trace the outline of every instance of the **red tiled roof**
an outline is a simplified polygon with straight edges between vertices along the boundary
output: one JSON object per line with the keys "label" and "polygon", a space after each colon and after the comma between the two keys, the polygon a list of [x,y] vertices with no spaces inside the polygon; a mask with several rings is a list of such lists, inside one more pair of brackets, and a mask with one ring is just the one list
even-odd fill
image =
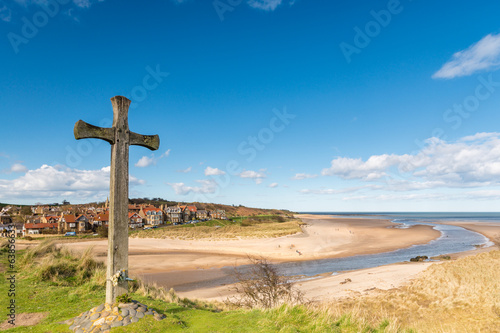
{"label": "red tiled roof", "polygon": [[146,212],[150,211],[154,211],[157,212],[162,210],[159,208],[153,207],[149,207],[147,208],[143,208],[143,211]]}
{"label": "red tiled roof", "polygon": [[25,223],[25,229],[37,229],[52,228],[56,228],[58,227],[58,223]]}
{"label": "red tiled roof", "polygon": [[67,223],[72,223],[76,222],[76,218],[75,215],[63,215],[63,217]]}
{"label": "red tiled roof", "polygon": [[109,213],[105,213],[101,214],[98,214],[95,219],[99,221],[109,221]]}
{"label": "red tiled roof", "polygon": [[133,212],[129,212],[128,215],[129,218],[131,218],[135,215],[138,217],[140,217],[137,213]]}
{"label": "red tiled roof", "polygon": [[188,209],[193,212],[196,212],[197,210],[196,206],[187,206]]}

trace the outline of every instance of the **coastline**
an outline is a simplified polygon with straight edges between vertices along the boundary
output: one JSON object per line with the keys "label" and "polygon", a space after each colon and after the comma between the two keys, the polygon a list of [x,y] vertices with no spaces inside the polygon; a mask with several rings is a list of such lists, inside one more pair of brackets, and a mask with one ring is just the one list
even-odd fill
{"label": "coastline", "polygon": [[[212,240],[130,239],[129,248],[129,266],[131,275],[167,288],[174,288],[181,297],[221,301],[231,294],[228,286],[235,281],[231,279],[232,267],[248,264],[247,256],[263,256],[275,263],[345,257],[386,252],[421,244],[425,244],[441,236],[441,233],[430,226],[420,225],[404,229],[395,228],[395,224],[389,220],[375,219],[339,218],[326,215],[305,215],[297,215],[307,224],[303,229],[304,233],[270,239]],[[337,275],[321,274],[312,279],[298,282],[297,286],[304,292],[307,298],[315,301],[324,300],[332,300],[342,297],[372,293],[401,286],[406,283],[435,262],[424,262],[414,263],[404,262],[370,268],[343,272]],[[500,229],[500,223],[486,226],[479,223],[446,222],[441,224],[457,225],[482,234],[491,239]],[[90,245],[94,246],[94,252],[98,259],[105,261],[108,241],[102,240],[68,244],[64,244],[75,250],[82,250]],[[452,255],[452,259],[494,249],[497,247],[489,247]],[[353,281],[346,284],[341,284],[347,277]]]}
{"label": "coastline", "polygon": [[[338,258],[366,254],[373,254],[387,252],[420,244],[425,244],[439,237],[441,233],[430,226],[420,225],[404,229],[395,228],[395,224],[388,220],[370,219],[345,219],[319,215],[298,215],[306,225],[302,227],[303,233],[275,238],[261,238],[230,240],[190,240],[129,238],[129,252],[130,270],[137,273],[148,272],[163,272],[173,270],[184,270],[206,268],[218,268],[230,265],[247,263],[247,256],[265,257],[274,262],[307,261],[328,258]],[[98,258],[105,257],[107,252],[107,240],[92,240],[87,242],[65,243],[64,245],[75,250],[81,251],[90,246],[94,247],[93,251]]]}

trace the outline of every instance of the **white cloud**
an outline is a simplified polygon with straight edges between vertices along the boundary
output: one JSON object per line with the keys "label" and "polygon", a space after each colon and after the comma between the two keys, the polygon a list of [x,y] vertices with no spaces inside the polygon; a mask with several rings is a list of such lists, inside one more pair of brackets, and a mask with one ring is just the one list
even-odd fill
{"label": "white cloud", "polygon": [[270,188],[275,188],[279,186],[279,184],[277,183],[271,183],[271,184],[267,186]]}
{"label": "white cloud", "polygon": [[28,168],[23,165],[19,163],[15,163],[8,169],[4,170],[5,173],[23,173],[28,171]]}
{"label": "white cloud", "polygon": [[360,158],[355,159],[351,158],[340,157],[332,160],[330,168],[322,170],[322,175],[326,176],[329,175],[335,175],[345,179],[360,179],[368,181],[379,179],[386,176],[386,170],[390,167],[403,162],[410,156],[408,155],[399,156],[397,155],[389,155],[385,154],[383,155],[376,155],[372,156],[366,161],[364,161]]}
{"label": "white cloud", "polygon": [[[20,199],[32,198],[38,201],[43,201],[47,198],[56,198],[62,196],[70,196],[83,199],[103,195],[109,191],[109,181],[110,167],[105,167],[98,170],[85,170],[73,169],[61,166],[52,166],[44,165],[35,170],[30,170],[18,178],[10,180],[6,180],[0,179],[0,199],[10,201]],[[131,176],[129,180],[131,186],[144,184],[146,182]]]}
{"label": "white cloud", "polygon": [[260,184],[262,183],[264,178],[267,178],[267,176],[265,172],[265,169],[262,169],[258,172],[250,170],[246,170],[240,173],[239,176],[242,178],[249,178],[255,180],[256,184]]}
{"label": "white cloud", "polygon": [[177,172],[182,173],[188,173],[192,171],[192,167],[191,166],[186,169],[182,170],[177,170]]}
{"label": "white cloud", "polygon": [[314,174],[298,173],[296,175],[292,177],[293,180],[297,180],[310,179],[318,177],[319,176]]}
{"label": "white cloud", "polygon": [[412,155],[405,154],[401,155],[375,155],[370,157],[365,161],[359,158],[352,158],[340,157],[332,160],[331,167],[323,170],[322,175],[337,176],[344,179],[378,182],[386,189],[403,191],[428,189],[441,187],[454,188],[481,187],[487,186],[500,185],[500,133],[479,133],[450,143],[436,138],[432,138],[426,141],[427,146],[416,154]]}
{"label": "white cloud", "polygon": [[152,154],[151,157],[145,156],[141,157],[137,163],[135,163],[135,166],[141,168],[148,167],[148,166],[156,164],[156,159],[154,158],[154,154]]}
{"label": "white cloud", "polygon": [[432,78],[450,79],[463,76],[467,76],[479,71],[485,71],[499,68],[500,64],[500,34],[489,34],[476,43],[464,50],[454,54],[451,60],[444,64],[440,70],[433,74]]}
{"label": "white cloud", "polygon": [[225,173],[225,172],[217,168],[213,168],[209,166],[208,165],[204,172],[205,175],[207,176],[224,175]]}
{"label": "white cloud", "polygon": [[183,183],[168,183],[169,187],[170,185],[178,195],[187,195],[191,193],[204,194],[215,193],[217,187],[217,183],[213,180],[195,180],[202,186],[198,186],[190,187],[192,186],[187,186]]}
{"label": "white cloud", "polygon": [[282,0],[248,0],[247,2],[250,7],[267,11],[274,11],[282,2]]}
{"label": "white cloud", "polygon": [[157,158],[153,155],[155,154],[151,154],[151,157],[145,156],[141,157],[138,162],[134,164],[137,167],[144,168],[142,167],[147,167],[152,165],[156,165],[159,159],[169,157],[171,150],[172,149],[169,149],[162,154],[161,154],[159,158]]}

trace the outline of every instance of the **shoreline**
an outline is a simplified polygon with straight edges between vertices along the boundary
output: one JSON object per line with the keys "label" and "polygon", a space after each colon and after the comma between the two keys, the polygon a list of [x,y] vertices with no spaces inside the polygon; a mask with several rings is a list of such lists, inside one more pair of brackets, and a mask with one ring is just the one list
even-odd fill
{"label": "shoreline", "polygon": [[[303,233],[270,239],[212,240],[130,239],[129,248],[129,262],[130,274],[168,289],[173,288],[182,297],[212,300],[221,300],[230,295],[229,285],[235,281],[230,278],[232,267],[248,264],[247,256],[264,256],[274,263],[304,261],[328,258],[337,258],[388,252],[418,244],[425,244],[440,237],[441,233],[430,226],[420,225],[404,229],[395,228],[396,223],[389,220],[375,219],[338,218],[325,215],[298,215],[307,225],[303,227]],[[425,262],[415,263],[404,262],[369,268],[342,272],[338,274],[323,273],[310,280],[299,281],[297,285],[311,300],[329,300],[350,295],[376,292],[380,290],[399,287],[436,262]],[[94,245],[94,252],[99,260],[106,261],[107,240],[75,243],[65,245],[76,250],[82,250],[90,245]],[[467,221],[467,229],[480,233],[489,238],[500,230],[500,223],[486,228]],[[496,247],[489,247],[452,255],[452,259],[463,256],[491,250]],[[465,227],[460,223],[448,222],[442,224],[450,224]],[[352,282],[339,284],[347,278],[351,278]]]}

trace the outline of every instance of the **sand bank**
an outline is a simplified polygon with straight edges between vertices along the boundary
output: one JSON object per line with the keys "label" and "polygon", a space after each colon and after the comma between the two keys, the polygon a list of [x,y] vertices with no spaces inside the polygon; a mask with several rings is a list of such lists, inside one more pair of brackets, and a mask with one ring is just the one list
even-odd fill
{"label": "sand bank", "polygon": [[[298,215],[306,224],[303,228],[303,233],[284,237],[264,239],[216,240],[189,240],[129,238],[129,245],[130,271],[137,273],[165,272],[175,270],[191,270],[223,267],[244,264],[247,256],[261,256],[277,262],[343,257],[364,254],[371,254],[385,252],[407,247],[417,244],[424,244],[440,236],[440,232],[433,229],[429,226],[420,225],[405,229],[394,228],[397,225],[387,220],[369,219],[345,219],[314,215]],[[72,249],[82,250],[89,246],[94,246],[94,251],[98,257],[105,258],[107,249],[107,241],[103,240],[64,244]]]}
{"label": "sand bank", "polygon": [[[356,255],[386,252],[419,244],[424,244],[440,236],[440,233],[429,226],[416,226],[406,229],[394,228],[398,226],[388,220],[348,218],[334,218],[329,216],[307,215],[298,215],[306,223],[301,234],[269,239],[205,240],[151,239],[133,238],[129,239],[129,268],[131,274],[161,285],[179,291],[181,296],[188,296],[196,298],[219,298],[228,293],[228,288],[220,285],[233,283],[230,267],[247,264],[247,256],[263,256],[275,262],[279,262],[343,257]],[[394,272],[396,265],[383,266],[392,268],[388,271],[384,268],[374,268],[353,273],[356,279],[342,286],[337,280],[347,273],[335,276],[324,277],[311,281],[301,282],[308,298],[316,298],[325,293],[321,286],[332,286],[332,294],[340,295],[334,287],[362,292],[366,289],[388,286],[397,286],[399,282],[405,280],[399,277],[416,274],[416,270],[422,270],[425,265],[415,264],[408,265],[402,264],[399,275]],[[63,244],[75,250],[82,250],[92,245],[97,258],[105,261],[108,241],[100,240],[67,244]],[[378,280],[373,280],[374,274],[378,276]]]}

